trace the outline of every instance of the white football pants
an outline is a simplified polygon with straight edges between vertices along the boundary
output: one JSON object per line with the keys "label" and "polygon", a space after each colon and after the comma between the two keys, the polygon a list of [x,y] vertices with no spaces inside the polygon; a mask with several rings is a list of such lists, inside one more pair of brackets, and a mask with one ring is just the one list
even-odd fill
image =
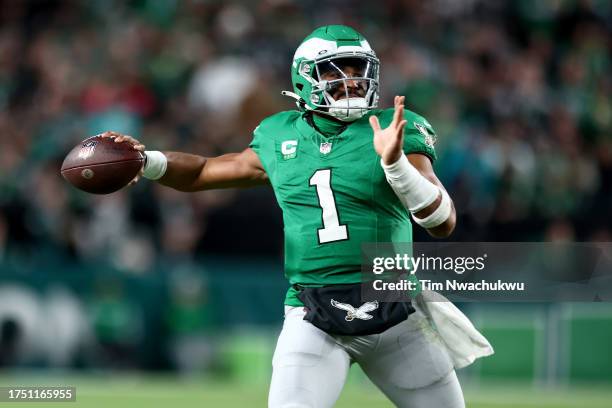
{"label": "white football pants", "polygon": [[305,313],[302,307],[286,307],[284,325],[278,340],[273,359],[273,372],[269,395],[269,408],[323,408],[332,407],[340,395],[351,363],[357,362],[369,378],[396,406],[410,408],[465,408],[463,394],[450,359],[438,335],[420,311],[411,314],[407,320],[379,334],[364,336],[343,336],[329,335],[303,319]]}

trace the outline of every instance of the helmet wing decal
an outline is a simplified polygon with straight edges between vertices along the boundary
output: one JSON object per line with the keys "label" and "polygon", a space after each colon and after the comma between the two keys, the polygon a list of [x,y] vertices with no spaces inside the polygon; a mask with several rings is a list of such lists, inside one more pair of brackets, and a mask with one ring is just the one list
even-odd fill
{"label": "helmet wing decal", "polygon": [[309,60],[314,60],[320,57],[329,53],[335,53],[338,47],[335,41],[326,40],[321,38],[310,38],[302,43],[298,48],[294,55],[294,61],[300,58],[303,58]]}

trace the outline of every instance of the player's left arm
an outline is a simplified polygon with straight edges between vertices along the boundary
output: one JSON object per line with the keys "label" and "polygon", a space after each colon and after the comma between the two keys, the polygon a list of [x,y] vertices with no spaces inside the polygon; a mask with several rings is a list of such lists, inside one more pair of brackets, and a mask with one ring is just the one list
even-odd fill
{"label": "player's left arm", "polygon": [[381,164],[389,184],[408,211],[412,213],[415,222],[426,229],[432,236],[442,238],[449,236],[455,227],[456,215],[453,202],[434,172],[429,158],[422,154],[411,154],[405,155],[403,148],[404,144],[404,129],[407,122],[404,118],[404,96],[396,96],[394,103],[394,117],[387,128],[381,129],[377,116],[371,115],[370,122],[374,136],[373,141],[375,150],[381,157]]}
{"label": "player's left arm", "polygon": [[[417,169],[422,176],[440,189],[441,192],[433,203],[419,211],[412,214],[416,219],[425,219],[433,214],[439,209],[442,204],[443,194],[448,194],[446,190],[434,172],[431,160],[426,156],[422,154],[408,154],[407,157],[410,164]],[[456,212],[452,200],[450,200],[450,214],[447,219],[437,226],[433,227],[427,229],[428,233],[434,237],[439,238],[444,238],[450,236],[454,229],[456,224]]]}

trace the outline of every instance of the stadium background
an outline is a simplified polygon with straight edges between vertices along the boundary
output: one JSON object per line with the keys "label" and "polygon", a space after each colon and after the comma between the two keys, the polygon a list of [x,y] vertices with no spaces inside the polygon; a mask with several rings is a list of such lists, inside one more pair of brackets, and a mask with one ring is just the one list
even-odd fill
{"label": "stadium background", "polygon": [[[282,220],[270,188],[182,194],[146,181],[114,195],[94,197],[74,190],[61,179],[58,170],[64,155],[80,139],[110,129],[136,136],[150,148],[187,151],[210,156],[244,149],[250,141],[252,130],[264,116],[294,107],[279,91],[290,88],[289,65],[296,46],[316,25],[346,23],[363,32],[381,59],[382,105],[387,107],[396,93],[406,95],[408,107],[428,118],[438,133],[436,172],[455,200],[459,219],[453,241],[611,241],[612,228],[612,161],[611,42],[612,4],[608,1],[490,1],[468,0],[329,2],[278,0],[252,2],[145,0],[123,1],[2,1],[0,12],[0,385],[72,382],[78,386],[81,406],[152,406],[172,404],[214,406],[264,406],[271,355],[282,318]],[[610,406],[612,375],[612,306],[605,303],[558,304],[469,304],[462,307],[494,344],[498,354],[461,372],[471,406],[545,407]],[[339,406],[389,406],[355,368]],[[420,230],[415,239],[428,240]]]}

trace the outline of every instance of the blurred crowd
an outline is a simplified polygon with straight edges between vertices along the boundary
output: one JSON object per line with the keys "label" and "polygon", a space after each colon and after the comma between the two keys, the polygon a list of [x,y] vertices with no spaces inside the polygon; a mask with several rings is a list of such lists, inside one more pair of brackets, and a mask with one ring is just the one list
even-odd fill
{"label": "blurred crowd", "polygon": [[280,255],[282,251],[282,222],[270,188],[185,194],[144,181],[132,188],[107,196],[91,196],[71,188],[58,174],[64,155],[80,140],[108,129],[132,135],[154,150],[177,150],[212,156],[247,148],[253,128],[267,115],[295,107],[280,95],[280,90],[291,89],[289,69],[293,52],[302,39],[319,25],[336,23],[352,25],[366,36],[381,60],[381,104],[388,107],[396,93],[406,95],[408,108],[426,116],[438,133],[436,171],[453,196],[459,217],[455,239],[477,241],[610,240],[612,220],[612,63],[611,46],[612,2],[567,0],[489,2],[484,0],[383,0],[375,2],[270,0],[260,1],[173,0],[0,1],[0,260],[29,259],[41,253],[81,260],[110,259],[118,267],[136,273],[144,272],[162,258],[169,265],[185,264],[208,254]]}

